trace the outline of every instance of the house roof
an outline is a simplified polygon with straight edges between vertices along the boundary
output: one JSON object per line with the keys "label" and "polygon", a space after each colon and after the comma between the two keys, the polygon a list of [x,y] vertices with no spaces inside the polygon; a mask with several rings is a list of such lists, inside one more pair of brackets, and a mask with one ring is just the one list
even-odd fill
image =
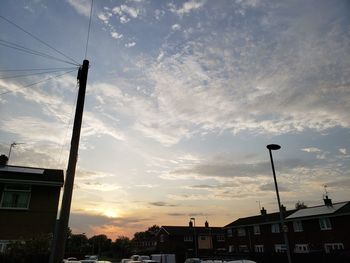
{"label": "house roof", "polygon": [[162,229],[170,235],[191,235],[193,234],[193,230],[195,230],[197,235],[204,234],[214,234],[219,235],[224,234],[224,233],[221,227],[207,227],[209,228],[204,227],[200,227],[178,226],[162,226],[161,229]]}
{"label": "house roof", "polygon": [[[326,215],[335,215],[333,216],[344,214],[350,214],[350,201],[345,202],[336,203],[331,206],[322,205],[300,209],[289,210],[284,212],[284,217],[286,221],[291,220],[298,218],[304,218],[306,219],[312,217]],[[274,222],[280,222],[279,213],[280,212],[270,213],[271,214],[252,216],[250,217],[240,218],[232,222],[223,228],[234,227],[238,227],[254,225],[261,224],[270,224]]]}
{"label": "house roof", "polygon": [[310,207],[298,210],[294,213],[288,216],[286,219],[290,219],[306,217],[310,217],[324,215],[328,215],[335,214],[339,211],[348,204],[350,203],[348,202],[343,202],[339,203],[336,203],[331,206],[322,205],[320,206]]}
{"label": "house roof", "polygon": [[[264,215],[260,215],[242,218],[240,218],[236,220],[225,226],[224,227],[224,228],[231,227],[236,227],[253,225],[260,224],[265,224],[273,222],[278,222],[280,221],[280,217],[279,212],[275,212],[275,213],[266,214]],[[288,216],[295,212],[297,210],[289,210],[284,212],[284,217]]]}
{"label": "house roof", "polygon": [[39,185],[58,186],[62,186],[64,181],[63,170],[53,169],[48,169],[31,167],[17,166],[6,165],[0,167],[0,183],[13,183],[22,184]]}

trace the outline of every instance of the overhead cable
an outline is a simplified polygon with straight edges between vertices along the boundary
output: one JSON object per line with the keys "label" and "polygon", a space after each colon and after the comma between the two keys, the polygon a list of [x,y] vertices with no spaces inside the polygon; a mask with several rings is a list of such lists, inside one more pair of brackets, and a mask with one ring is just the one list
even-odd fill
{"label": "overhead cable", "polygon": [[14,90],[11,90],[1,93],[0,92],[0,96],[10,93],[14,92],[21,89],[29,87],[45,82],[53,79],[56,78],[63,76],[72,72],[76,71],[76,69],[57,75],[51,77],[34,83],[32,83],[28,85],[26,85]]}
{"label": "overhead cable", "polygon": [[53,56],[45,53],[28,48],[12,42],[0,39],[0,45],[17,50],[30,54],[40,56],[46,58],[55,60],[69,64],[77,66],[79,66],[79,64],[73,63],[69,61]]}
{"label": "overhead cable", "polygon": [[66,58],[72,61],[77,64],[80,64],[77,61],[70,57],[66,55],[62,52],[58,50],[49,44],[42,40],[38,37],[31,33],[7,18],[3,17],[5,16],[0,15],[0,18],[11,24],[17,28],[24,32],[36,40],[48,47],[60,54]]}

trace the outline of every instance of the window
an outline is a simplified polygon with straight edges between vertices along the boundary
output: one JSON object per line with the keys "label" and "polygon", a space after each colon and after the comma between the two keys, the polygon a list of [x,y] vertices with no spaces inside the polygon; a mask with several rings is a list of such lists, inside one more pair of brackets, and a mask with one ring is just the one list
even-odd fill
{"label": "window", "polygon": [[326,243],[324,244],[325,250],[326,253],[330,253],[337,250],[344,250],[344,246],[343,243]]}
{"label": "window", "polygon": [[238,249],[240,253],[241,252],[249,252],[248,246],[246,245],[239,245]]}
{"label": "window", "polygon": [[228,229],[227,230],[227,235],[228,237],[232,237],[232,229],[230,228]]}
{"label": "window", "polygon": [[6,240],[0,240],[0,254],[3,253],[7,252],[6,251],[6,249],[7,245],[11,242],[10,241]]}
{"label": "window", "polygon": [[217,235],[217,241],[220,242],[224,242],[225,240],[225,239],[224,235]]}
{"label": "window", "polygon": [[200,236],[200,240],[205,241],[206,240],[206,236]]}
{"label": "window", "polygon": [[258,225],[254,225],[253,229],[254,231],[254,235],[260,235],[261,231],[260,233],[260,226]]}
{"label": "window", "polygon": [[184,241],[187,242],[192,242],[193,240],[193,236],[184,236]]}
{"label": "window", "polygon": [[293,226],[294,232],[302,232],[303,230],[303,226],[301,221],[299,220],[297,221],[293,221]]}
{"label": "window", "polygon": [[274,245],[275,249],[275,252],[280,253],[286,252],[286,245],[284,244],[276,244]]}
{"label": "window", "polygon": [[3,195],[2,196],[0,208],[4,208],[28,209],[29,205],[31,191],[31,187],[26,185],[8,185],[4,187]]}
{"label": "window", "polygon": [[321,218],[319,219],[320,229],[323,230],[331,230],[332,228],[331,223],[329,218]]}
{"label": "window", "polygon": [[234,251],[234,246],[233,245],[229,245],[229,253],[235,252]]}
{"label": "window", "polygon": [[257,253],[263,253],[264,251],[264,245],[255,245],[254,247],[254,251]]}
{"label": "window", "polygon": [[160,242],[163,243],[164,241],[164,234],[161,234],[160,237]]}
{"label": "window", "polygon": [[280,228],[279,224],[272,224],[271,227],[271,232],[274,233],[280,233]]}
{"label": "window", "polygon": [[246,230],[243,228],[238,228],[237,231],[237,236],[245,236],[246,234]]}
{"label": "window", "polygon": [[309,248],[308,244],[295,244],[294,252],[297,253],[309,253]]}

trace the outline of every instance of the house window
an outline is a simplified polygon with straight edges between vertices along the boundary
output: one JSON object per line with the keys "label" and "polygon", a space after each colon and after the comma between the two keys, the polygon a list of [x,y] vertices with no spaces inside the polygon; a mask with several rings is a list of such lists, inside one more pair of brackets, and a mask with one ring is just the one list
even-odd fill
{"label": "house window", "polygon": [[239,252],[249,252],[248,246],[246,245],[239,245],[238,248]]}
{"label": "house window", "polygon": [[232,237],[232,229],[230,228],[228,229],[227,230],[227,235],[228,237]]}
{"label": "house window", "polygon": [[187,242],[192,242],[193,240],[193,236],[184,236],[184,241]]}
{"label": "house window", "polygon": [[4,188],[0,206],[1,208],[28,209],[29,205],[30,198],[31,192],[31,187],[27,185],[6,185]]}
{"label": "house window", "polygon": [[162,244],[164,241],[164,234],[161,234],[160,236],[160,240],[159,240]]}
{"label": "house window", "polygon": [[272,224],[271,227],[271,232],[274,233],[280,233],[280,228],[279,224]]}
{"label": "house window", "polygon": [[325,243],[324,245],[325,251],[326,253],[330,253],[337,250],[344,250],[344,246],[343,243]]}
{"label": "house window", "polygon": [[323,230],[331,230],[332,228],[331,223],[329,218],[321,218],[319,219],[320,229]]}
{"label": "house window", "polygon": [[217,235],[217,241],[220,242],[224,242],[225,240],[225,239],[224,235]]}
{"label": "house window", "polygon": [[295,244],[294,252],[297,253],[309,253],[309,248],[308,244]]}
{"label": "house window", "polygon": [[303,230],[303,226],[301,221],[299,220],[297,221],[293,221],[293,226],[294,232],[302,232]]}
{"label": "house window", "polygon": [[6,252],[6,248],[7,246],[10,242],[11,241],[5,240],[0,240],[0,254],[1,254]]}
{"label": "house window", "polygon": [[234,246],[233,245],[229,245],[229,253],[235,252],[234,251]]}
{"label": "house window", "polygon": [[255,245],[254,247],[254,251],[257,253],[263,253],[264,251],[264,245]]}
{"label": "house window", "polygon": [[260,226],[258,225],[254,225],[253,229],[254,233],[254,235],[260,235],[261,231],[260,233]]}
{"label": "house window", "polygon": [[200,236],[200,240],[205,241],[206,240],[206,236]]}
{"label": "house window", "polygon": [[238,228],[237,231],[237,236],[246,236],[246,232],[245,228]]}
{"label": "house window", "polygon": [[277,253],[281,253],[286,252],[286,245],[284,244],[275,244],[274,246],[276,254]]}

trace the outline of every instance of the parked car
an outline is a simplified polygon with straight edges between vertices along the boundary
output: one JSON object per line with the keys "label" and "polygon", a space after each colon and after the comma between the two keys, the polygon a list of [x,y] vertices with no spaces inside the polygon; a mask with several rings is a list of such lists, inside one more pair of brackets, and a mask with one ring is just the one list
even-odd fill
{"label": "parked car", "polygon": [[131,259],[129,258],[125,259],[127,258],[125,258],[121,260],[120,263],[127,263],[131,261]]}
{"label": "parked car", "polygon": [[66,259],[63,259],[63,262],[66,263],[66,262],[69,263],[67,262],[72,263],[80,263],[80,262],[77,258],[73,257],[70,257]]}

